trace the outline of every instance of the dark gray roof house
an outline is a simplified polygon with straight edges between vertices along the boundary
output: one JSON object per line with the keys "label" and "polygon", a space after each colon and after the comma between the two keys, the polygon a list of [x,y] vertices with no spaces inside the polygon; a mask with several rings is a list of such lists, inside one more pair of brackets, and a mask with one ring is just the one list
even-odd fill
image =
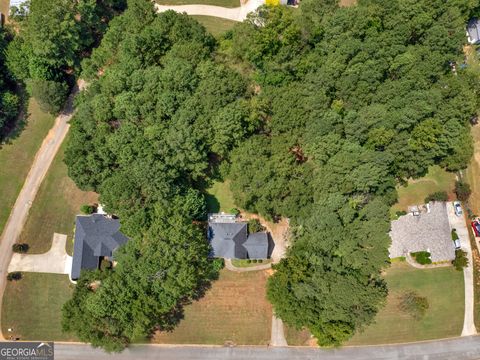
{"label": "dark gray roof house", "polygon": [[474,45],[479,44],[480,42],[480,20],[477,18],[473,18],[468,22],[467,27],[467,35],[468,43]]}
{"label": "dark gray roof house", "polygon": [[215,257],[231,259],[266,259],[268,256],[268,240],[267,233],[263,232],[255,233],[249,235],[247,229],[247,223],[241,222],[230,222],[209,221],[208,230],[208,239],[212,248],[211,256]]}
{"label": "dark gray roof house", "polygon": [[72,262],[72,267],[70,276],[72,280],[78,279],[82,269],[89,269],[93,270],[98,268],[101,257],[112,257],[114,251],[119,247],[128,241],[128,238],[119,231],[120,224],[118,219],[113,219],[101,214],[95,214],[88,216],[76,216],[76,222],[73,257]]}

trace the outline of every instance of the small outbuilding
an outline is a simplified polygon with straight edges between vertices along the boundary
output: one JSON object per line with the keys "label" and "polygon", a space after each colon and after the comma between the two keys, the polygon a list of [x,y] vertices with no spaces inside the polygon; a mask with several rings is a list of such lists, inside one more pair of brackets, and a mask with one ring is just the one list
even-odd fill
{"label": "small outbuilding", "polygon": [[467,25],[466,33],[468,41],[468,43],[472,45],[476,45],[480,43],[480,20],[477,18],[471,18]]}

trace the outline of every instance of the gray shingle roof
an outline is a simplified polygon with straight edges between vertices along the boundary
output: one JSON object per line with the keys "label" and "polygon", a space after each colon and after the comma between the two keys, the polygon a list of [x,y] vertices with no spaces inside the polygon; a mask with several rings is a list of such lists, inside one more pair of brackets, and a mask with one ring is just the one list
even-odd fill
{"label": "gray shingle roof", "polygon": [[467,27],[468,40],[470,44],[478,44],[480,41],[480,20],[476,18],[473,18],[468,22]]}
{"label": "gray shingle roof", "polygon": [[74,280],[79,278],[82,269],[96,269],[99,264],[99,258],[102,256],[111,257],[117,248],[127,242],[128,238],[119,231],[120,224],[118,219],[112,219],[100,214],[94,214],[90,216],[76,216],[76,223],[74,249],[72,263],[71,278]]}
{"label": "gray shingle roof", "polygon": [[253,259],[266,259],[268,256],[268,237],[266,232],[258,232],[249,235],[246,242],[245,241],[244,246],[247,250],[248,258]]}
{"label": "gray shingle roof", "polygon": [[264,259],[268,257],[268,238],[266,233],[255,233],[248,236],[247,231],[247,224],[239,222],[235,223],[230,223],[210,222],[208,229],[208,236],[212,249],[211,256],[232,259],[244,259],[248,258],[255,259]]}

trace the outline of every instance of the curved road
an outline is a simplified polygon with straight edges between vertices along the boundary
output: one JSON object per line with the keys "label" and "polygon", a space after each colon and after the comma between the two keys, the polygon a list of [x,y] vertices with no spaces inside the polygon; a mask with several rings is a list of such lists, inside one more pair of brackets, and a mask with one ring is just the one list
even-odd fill
{"label": "curved road", "polygon": [[[69,127],[68,122],[72,116],[73,112],[73,99],[79,89],[76,86],[72,93],[69,97],[62,113],[56,118],[54,126],[48,133],[36,155],[32,165],[10,214],[0,239],[0,303],[6,286],[6,278],[8,271],[8,267],[12,257],[12,246],[18,238],[21,232],[31,206],[41,184],[54,158],[68,131]],[[0,326],[0,342],[5,340],[1,331],[1,323]],[[0,320],[1,318],[1,305],[0,307]]]}
{"label": "curved road", "polygon": [[190,15],[200,15],[217,17],[240,22],[247,18],[247,14],[254,11],[259,7],[264,4],[264,0],[249,0],[247,3],[235,8],[231,8],[209,5],[160,5],[155,3],[156,12],[163,12],[168,10],[172,10],[178,12],[184,12]]}
{"label": "curved road", "polygon": [[419,360],[438,360],[455,359],[461,360],[480,359],[480,337],[462,337],[446,340],[383,346],[351,347],[336,349],[325,349],[290,347],[278,347],[274,348],[262,347],[227,347],[205,346],[176,346],[154,345],[138,345],[130,347],[120,354],[108,354],[98,349],[93,349],[89,345],[77,344],[55,344],[55,360],[83,360],[89,358],[97,360],[135,360],[139,359],[146,360],[152,359],[171,360],[243,360],[247,359],[264,360],[310,360],[314,359],[329,360]]}

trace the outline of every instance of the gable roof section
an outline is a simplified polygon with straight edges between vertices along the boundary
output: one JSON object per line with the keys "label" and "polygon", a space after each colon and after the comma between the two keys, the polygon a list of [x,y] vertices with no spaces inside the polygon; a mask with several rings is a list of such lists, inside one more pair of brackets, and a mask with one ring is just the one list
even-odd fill
{"label": "gable roof section", "polygon": [[476,18],[472,18],[468,23],[467,26],[467,30],[468,42],[471,44],[478,44],[480,41],[480,20]]}
{"label": "gable roof section", "polygon": [[120,223],[118,219],[112,219],[100,214],[94,214],[90,216],[76,216],[76,225],[73,257],[72,262],[71,278],[74,280],[79,278],[81,269],[95,269],[98,267],[99,257],[104,256],[111,257],[117,248],[127,242],[128,238],[119,231],[120,227]]}
{"label": "gable roof section", "polygon": [[247,239],[247,223],[209,223],[208,234],[208,238],[212,247],[212,257],[233,258],[246,258],[246,250],[243,246]]}
{"label": "gable roof section", "polygon": [[258,233],[253,233],[248,236],[247,240],[244,244],[248,254],[248,258],[253,259],[266,259],[268,256],[268,237],[266,232],[256,232]]}

